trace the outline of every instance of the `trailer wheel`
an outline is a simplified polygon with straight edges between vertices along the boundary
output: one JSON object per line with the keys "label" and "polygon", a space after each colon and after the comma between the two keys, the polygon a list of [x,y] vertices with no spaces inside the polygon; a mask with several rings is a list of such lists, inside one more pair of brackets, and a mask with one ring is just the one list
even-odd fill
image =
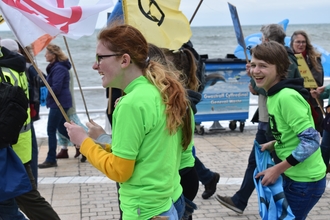
{"label": "trailer wheel", "polygon": [[240,122],[240,131],[243,132],[244,131],[245,123],[244,122]]}
{"label": "trailer wheel", "polygon": [[229,126],[229,127],[232,131],[236,129],[237,128],[236,121],[230,121]]}
{"label": "trailer wheel", "polygon": [[200,135],[204,135],[205,131],[205,130],[203,126],[201,127],[200,128],[197,133]]}

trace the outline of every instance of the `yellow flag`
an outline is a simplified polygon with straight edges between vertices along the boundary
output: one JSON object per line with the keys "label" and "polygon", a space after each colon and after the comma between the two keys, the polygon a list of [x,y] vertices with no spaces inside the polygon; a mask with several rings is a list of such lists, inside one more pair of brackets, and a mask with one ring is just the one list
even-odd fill
{"label": "yellow flag", "polygon": [[0,13],[0,24],[4,23],[5,21],[2,15]]}
{"label": "yellow flag", "polygon": [[303,77],[304,79],[304,87],[307,88],[316,88],[318,87],[316,82],[302,54],[295,54],[295,55],[297,59],[298,64],[298,68],[300,72],[302,78]]}
{"label": "yellow flag", "polygon": [[179,10],[180,0],[123,0],[122,4],[125,23],[133,26],[141,31],[149,43],[152,43],[160,47],[176,50],[178,49],[191,38],[192,34],[189,22],[185,15]]}

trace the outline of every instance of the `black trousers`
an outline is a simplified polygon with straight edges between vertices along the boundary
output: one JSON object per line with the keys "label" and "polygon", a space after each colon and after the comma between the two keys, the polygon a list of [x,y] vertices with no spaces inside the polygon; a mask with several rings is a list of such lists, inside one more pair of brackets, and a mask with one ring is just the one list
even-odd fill
{"label": "black trousers", "polygon": [[30,179],[31,184],[33,189],[29,192],[21,195],[15,198],[16,201],[18,205],[21,210],[29,219],[34,220],[60,220],[59,216],[57,214],[48,202],[42,197],[37,189],[35,182],[34,176],[33,176],[30,164],[24,164],[25,168]]}

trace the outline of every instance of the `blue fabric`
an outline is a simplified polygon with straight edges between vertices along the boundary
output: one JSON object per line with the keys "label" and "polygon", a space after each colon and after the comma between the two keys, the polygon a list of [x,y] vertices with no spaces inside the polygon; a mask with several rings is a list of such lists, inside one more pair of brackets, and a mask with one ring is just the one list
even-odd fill
{"label": "blue fabric", "polygon": [[[276,219],[285,220],[289,220],[295,219],[284,193],[282,176],[281,175],[273,185],[264,186],[261,184],[262,176],[258,179],[254,178],[255,188],[256,186],[258,196],[259,212],[260,215],[263,220],[271,220]],[[253,177],[257,175],[257,173],[261,172],[274,165],[274,163],[271,158],[269,151],[262,152],[259,144],[255,140],[254,144],[255,150],[256,166]]]}
{"label": "blue fabric", "polygon": [[32,186],[31,185],[30,180],[23,165],[21,161],[12,148],[8,146],[4,148],[0,148],[0,193],[0,202],[10,199],[32,190]]}
{"label": "blue fabric", "polygon": [[118,0],[118,2],[116,4],[109,17],[108,16],[107,25],[108,25],[114,21],[123,21],[124,19],[123,13],[122,4],[121,0]]}
{"label": "blue fabric", "polygon": [[198,178],[201,182],[204,185],[209,184],[212,179],[214,175],[214,173],[204,166],[204,165],[199,159],[196,155],[195,158],[195,169],[197,173],[198,177]]}
{"label": "blue fabric", "polygon": [[[248,163],[240,189],[236,192],[234,196],[231,198],[236,207],[244,211],[248,203],[248,201],[255,188],[253,174],[256,167],[256,162],[254,146],[252,146],[252,149],[249,156]],[[258,128],[255,139],[258,143],[263,144],[268,142],[272,140],[274,140],[273,136],[269,135],[266,131],[268,127],[268,123],[264,122],[258,122]]]}
{"label": "blue fabric", "polygon": [[174,206],[176,210],[178,215],[178,219],[181,220],[185,210],[185,198],[183,194],[179,197],[179,198],[174,204]]}
{"label": "blue fabric", "polygon": [[169,210],[158,215],[156,216],[164,216],[168,217],[168,220],[179,220],[178,217],[178,215],[176,209],[173,204],[172,205]]}
{"label": "blue fabric", "polygon": [[46,106],[46,99],[48,94],[48,90],[46,86],[42,86],[41,88],[40,86],[40,105],[42,106]]}
{"label": "blue fabric", "polygon": [[314,182],[297,182],[292,180],[288,178],[284,178],[283,182],[283,186],[285,193],[285,195],[292,210],[297,219],[306,219],[308,214],[319,200],[324,192],[326,187],[326,177],[318,181]]}
{"label": "blue fabric", "polygon": [[21,212],[19,211],[18,206],[14,198],[13,198],[11,199],[10,199],[0,202],[0,220],[27,220]]}

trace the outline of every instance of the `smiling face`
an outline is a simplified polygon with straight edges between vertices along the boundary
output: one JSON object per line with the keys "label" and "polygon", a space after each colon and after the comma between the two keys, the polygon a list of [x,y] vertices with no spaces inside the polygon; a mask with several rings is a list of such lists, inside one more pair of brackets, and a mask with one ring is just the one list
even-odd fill
{"label": "smiling face", "polygon": [[262,88],[266,91],[267,91],[273,86],[280,81],[280,78],[276,70],[276,66],[272,64],[270,64],[262,60],[260,60],[252,56],[251,61],[251,67],[250,71],[252,72],[251,76],[252,76],[255,82],[257,87]]}
{"label": "smiling face", "polygon": [[[118,88],[117,86],[119,85],[122,80],[122,77],[121,70],[122,72],[121,63],[122,58],[120,54],[117,56],[99,57],[99,60],[96,60],[93,65],[93,69],[97,70],[98,72],[102,77],[102,85],[104,88],[109,87],[114,87]],[[115,52],[111,51],[108,49],[99,41],[96,50],[96,54],[100,56],[105,55],[118,54]]]}
{"label": "smiling face", "polygon": [[303,35],[299,34],[295,36],[292,46],[295,53],[301,53],[305,51],[306,49],[306,39]]}

